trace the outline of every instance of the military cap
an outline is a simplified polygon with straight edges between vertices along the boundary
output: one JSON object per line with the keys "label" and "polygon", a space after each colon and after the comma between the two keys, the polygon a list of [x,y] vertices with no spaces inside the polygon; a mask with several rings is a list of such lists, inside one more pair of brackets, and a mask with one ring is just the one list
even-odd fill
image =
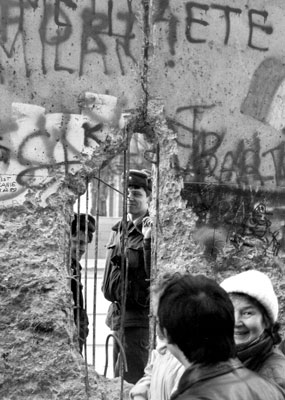
{"label": "military cap", "polygon": [[152,191],[152,187],[151,174],[144,170],[138,170],[132,169],[129,171],[129,175],[128,186],[135,186],[144,188],[145,190]]}

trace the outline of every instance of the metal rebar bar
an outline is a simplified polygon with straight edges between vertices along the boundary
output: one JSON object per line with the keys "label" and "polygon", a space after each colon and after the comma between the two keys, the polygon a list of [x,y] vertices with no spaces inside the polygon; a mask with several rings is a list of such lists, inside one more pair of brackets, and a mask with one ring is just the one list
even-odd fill
{"label": "metal rebar bar", "polygon": [[92,344],[92,364],[95,369],[96,347],[96,320],[97,298],[97,286],[98,264],[98,252],[99,230],[99,215],[100,207],[99,209],[100,191],[100,186],[101,182],[100,175],[100,171],[99,169],[98,175],[99,175],[97,179],[97,187],[96,210],[96,216],[95,235],[95,239],[94,262],[94,266],[93,301],[93,321]]}
{"label": "metal rebar bar", "polygon": [[109,340],[112,336],[117,343],[120,349],[120,351],[124,368],[124,371],[127,372],[128,370],[127,361],[125,353],[123,346],[121,342],[117,336],[111,333],[107,336],[105,344],[105,359],[104,376],[106,377],[108,366],[108,348]]}
{"label": "metal rebar bar", "polygon": [[[152,235],[151,258],[152,262],[151,263],[151,269],[150,280],[151,284],[154,282],[157,276],[157,255],[159,224],[160,219],[159,212],[159,204],[160,172],[160,148],[159,143],[157,143],[156,150],[155,174],[156,178],[155,207],[155,222],[154,231]],[[149,330],[150,334],[149,345],[150,350],[149,357],[151,354],[151,350],[155,348],[156,342],[156,319],[151,312],[150,317],[150,326]]]}
{"label": "metal rebar bar", "polygon": [[79,258],[79,237],[80,223],[79,219],[80,211],[80,195],[78,195],[77,202],[78,202],[77,207],[77,211],[76,232],[76,239],[77,237],[76,244],[76,253],[75,268],[76,274],[75,278],[76,286],[76,321],[77,329],[78,341],[79,343],[80,335],[80,268],[78,260]]}
{"label": "metal rebar bar", "polygon": [[[85,222],[85,250],[84,255],[85,253],[84,274],[84,309],[86,314],[86,318],[88,318],[87,309],[87,284],[88,262],[88,229],[89,217],[88,213],[89,203],[89,180],[87,176],[86,181],[86,199]],[[89,385],[88,368],[87,357],[87,339],[88,338],[84,337],[84,342],[83,344],[84,348],[84,352],[85,374],[85,384],[87,397],[89,398],[89,394],[90,390]],[[85,332],[84,330],[84,334],[85,336]],[[85,325],[84,328],[85,330]]]}
{"label": "metal rebar bar", "polygon": [[[129,169],[130,154],[129,141],[129,130],[127,126],[125,126],[124,131],[124,139],[128,142],[125,151],[124,149],[123,158],[124,171],[123,174],[123,191],[124,195],[123,200],[123,208],[122,231],[122,243],[121,266],[121,280],[122,284],[121,289],[121,297],[122,301],[121,306],[121,317],[119,335],[119,339],[124,347],[124,325],[125,321],[126,301],[127,293],[128,271],[128,257],[126,257],[126,252],[128,240],[128,226],[127,203],[128,191]],[[124,376],[124,370],[121,356],[120,361],[120,368],[121,384],[120,399],[123,400]]]}

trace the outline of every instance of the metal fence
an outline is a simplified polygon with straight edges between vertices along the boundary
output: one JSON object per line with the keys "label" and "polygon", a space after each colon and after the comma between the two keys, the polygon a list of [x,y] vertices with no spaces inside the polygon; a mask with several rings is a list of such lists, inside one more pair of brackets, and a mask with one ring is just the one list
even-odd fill
{"label": "metal fence", "polygon": [[[77,204],[77,215],[79,215],[85,207],[85,259],[80,272],[80,265],[77,264],[76,274],[73,278],[77,280],[77,299],[75,307],[79,307],[80,299],[80,284],[83,284],[84,296],[84,308],[88,313],[87,307],[88,299],[91,295],[93,299],[92,319],[93,323],[89,333],[92,338],[92,364],[96,371],[96,346],[98,329],[96,321],[97,309],[96,303],[98,287],[98,246],[100,234],[100,203],[101,191],[108,187],[110,191],[114,191],[121,197],[122,209],[122,214],[121,216],[123,229],[122,233],[123,241],[123,249],[126,245],[128,236],[127,225],[127,203],[129,171],[131,162],[130,145],[130,134],[127,128],[125,132],[128,145],[124,151],[122,157],[122,171],[118,170],[122,176],[122,190],[117,189],[101,178],[101,170],[96,175],[86,178],[86,190],[84,204],[82,204],[82,197],[78,195]],[[123,346],[124,340],[124,325],[126,302],[126,295],[128,276],[128,260],[123,250],[121,264],[127,267],[121,268],[122,280],[123,284],[121,290],[121,296],[122,300],[121,309],[121,321],[119,334],[119,338],[115,337],[111,332],[106,336],[105,347],[105,364],[103,374],[106,376],[108,368],[112,368],[109,362],[109,347],[112,340],[117,340],[121,350],[122,356],[120,359],[121,393],[121,400],[123,397],[124,373],[127,368],[127,364]],[[152,232],[152,250],[151,281],[156,277],[156,246],[159,218],[159,195],[158,191],[159,187],[159,146],[157,145],[155,151],[155,155],[154,160],[151,160],[152,168],[152,178],[156,183],[155,187],[156,189],[152,204],[153,229]],[[88,243],[88,211],[90,208],[90,202],[92,202],[92,210],[96,223],[93,241],[95,242],[92,254],[90,254],[90,246]],[[93,293],[90,293],[90,284],[88,291],[88,258],[94,259],[93,276]],[[150,315],[150,351],[155,347],[155,319]],[[85,363],[86,375],[86,391],[88,394],[89,389],[88,382],[88,374],[87,345],[85,340],[83,348],[83,355]],[[77,233],[76,255],[79,254],[80,241],[79,234],[79,220],[78,218]],[[78,337],[80,336],[80,313],[78,312],[76,321]],[[93,194],[91,199],[88,188],[92,181]],[[149,158],[147,161],[149,166],[150,161]],[[80,279],[82,274],[84,279]]]}

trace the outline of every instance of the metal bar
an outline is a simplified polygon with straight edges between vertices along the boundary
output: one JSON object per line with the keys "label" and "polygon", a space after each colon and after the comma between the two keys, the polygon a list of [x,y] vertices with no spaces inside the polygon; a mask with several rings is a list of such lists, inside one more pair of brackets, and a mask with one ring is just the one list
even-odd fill
{"label": "metal bar", "polygon": [[[89,195],[88,186],[89,188],[89,181],[87,176],[86,181],[86,200],[85,221],[85,249],[84,278],[84,303],[83,301],[85,312],[88,319],[87,308],[87,284],[88,262],[88,224],[89,220],[88,217]],[[85,373],[85,384],[87,397],[89,398],[89,391],[90,393],[89,386],[88,372],[87,355],[87,338],[84,338],[84,351]]]}
{"label": "metal bar", "polygon": [[109,340],[112,336],[117,343],[120,348],[120,353],[121,351],[124,367],[125,372],[129,371],[128,370],[126,357],[124,349],[122,344],[117,336],[111,333],[107,336],[105,344],[105,357],[106,361],[104,369],[104,377],[106,377],[108,366],[108,348]]}
{"label": "metal bar", "polygon": [[[121,319],[120,324],[119,339],[124,347],[124,326],[125,320],[126,298],[127,293],[128,271],[128,258],[125,253],[127,246],[128,239],[127,218],[127,203],[128,191],[129,169],[130,150],[129,147],[129,130],[127,126],[125,126],[124,131],[124,139],[128,142],[123,154],[124,169],[123,176],[123,190],[124,194],[123,201],[123,208],[122,231],[122,243],[121,266],[121,280],[122,284],[121,289],[121,297],[122,301],[121,308]],[[120,369],[121,383],[120,400],[123,400],[124,378],[124,370],[123,366],[122,357],[120,357]]]}
{"label": "metal bar", "polygon": [[77,203],[77,214],[76,235],[77,239],[76,246],[76,259],[75,261],[76,265],[75,270],[76,268],[76,274],[75,278],[76,286],[76,322],[77,328],[78,340],[79,342],[80,334],[80,269],[78,260],[79,258],[79,235],[80,223],[79,219],[80,209],[80,195],[78,195]]}
{"label": "metal bar", "polygon": [[124,193],[119,190],[106,182],[98,177],[94,176],[93,178],[99,181],[110,188],[114,191],[118,192],[119,194],[124,195]]}
{"label": "metal bar", "polygon": [[[156,160],[155,164],[156,180],[155,215],[155,222],[154,231],[152,234],[151,261],[152,259],[151,268],[150,280],[151,286],[155,280],[157,276],[157,257],[158,237],[160,216],[159,215],[159,206],[160,204],[159,199],[160,177],[160,148],[159,143],[157,143],[156,150]],[[151,311],[150,322],[150,328],[149,326],[150,337],[149,356],[151,355],[151,351],[155,348],[156,342],[156,318]]]}
{"label": "metal bar", "polygon": [[[68,241],[69,246],[67,252],[67,259],[66,266],[69,282],[69,287],[70,293],[72,297],[72,301],[73,301],[73,297],[71,287],[72,283],[72,279],[74,279],[73,274],[73,272],[71,267],[72,257],[71,258],[72,251],[71,244],[72,236],[71,225],[69,222],[69,243]],[[70,319],[70,323],[73,330],[74,324],[74,307],[72,310],[72,314]],[[74,303],[74,305],[73,308],[75,305]]]}
{"label": "metal bar", "polygon": [[96,214],[95,237],[95,243],[94,266],[94,281],[93,292],[93,323],[92,350],[92,364],[95,369],[96,344],[96,311],[97,305],[96,300],[97,302],[97,285],[98,263],[98,252],[99,230],[99,212],[100,186],[101,182],[102,182],[100,178],[100,169],[98,173],[99,177],[97,179],[97,187],[96,210]]}

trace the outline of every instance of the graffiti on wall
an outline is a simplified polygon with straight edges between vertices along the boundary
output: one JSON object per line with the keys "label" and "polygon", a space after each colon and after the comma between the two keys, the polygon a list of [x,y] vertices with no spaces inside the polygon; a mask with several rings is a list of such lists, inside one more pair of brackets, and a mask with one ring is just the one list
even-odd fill
{"label": "graffiti on wall", "polygon": [[[33,1],[25,0],[14,0],[0,3],[1,26],[0,45],[4,56],[0,65],[1,75],[1,83],[5,83],[5,58],[10,59],[17,53],[19,58],[24,61],[26,77],[29,77],[34,68],[35,58],[31,63],[30,56],[31,46],[29,42],[33,41],[37,50],[41,54],[39,67],[45,76],[51,68],[55,71],[64,71],[70,74],[84,75],[85,67],[90,61],[90,55],[93,63],[97,62],[99,57],[102,63],[104,74],[108,74],[111,66],[107,56],[112,48],[119,71],[123,76],[126,72],[126,65],[130,63],[136,65],[138,61],[134,49],[136,45],[136,34],[134,29],[136,18],[132,0],[121,1],[119,6],[112,0],[104,2],[98,2],[92,0],[81,3],[71,0],[37,0]],[[206,44],[212,39],[207,37],[207,28],[210,24],[207,15],[214,25],[224,20],[224,34],[220,41],[227,46],[231,40],[231,33],[234,29],[234,17],[247,13],[248,24],[247,47],[262,52],[269,51],[269,46],[260,42],[260,32],[265,41],[273,32],[273,27],[267,22],[268,12],[263,9],[244,9],[216,3],[207,4],[202,2],[185,2],[185,17],[183,22],[169,5],[169,1],[159,0],[153,6],[153,22],[157,24],[162,22],[168,24],[168,34],[167,38],[170,54],[175,56],[176,52],[175,47],[178,41],[178,26],[183,24],[186,38],[191,45],[201,45]],[[80,56],[70,61],[70,50]],[[54,52],[51,58],[49,48],[54,48]],[[174,67],[175,63],[172,59],[168,66]],[[33,24],[28,23],[33,17]],[[195,33],[198,28],[199,34]]]}
{"label": "graffiti on wall", "polygon": [[196,234],[201,238],[205,233],[219,237],[223,243],[230,244],[236,255],[242,249],[248,249],[260,254],[276,256],[285,251],[284,241],[285,201],[284,191],[285,179],[285,135],[285,115],[280,110],[284,109],[285,87],[284,51],[279,39],[284,36],[284,8],[280,3],[260,5],[259,1],[245,2],[199,0],[180,3],[171,0],[165,1],[159,0],[155,3],[152,16],[156,29],[156,40],[163,50],[161,56],[164,62],[166,79],[176,92],[167,91],[170,128],[176,133],[177,153],[172,156],[172,165],[183,179],[182,197],[197,215]]}
{"label": "graffiti on wall", "polygon": [[[189,96],[200,100],[182,104],[178,96],[174,96],[175,111],[171,119],[172,127],[177,133],[178,154],[174,158],[174,165],[184,176],[186,182],[205,182],[220,183],[238,186],[250,186],[282,189],[284,182],[283,162],[284,129],[277,131],[275,122],[269,119],[277,92],[285,80],[285,71],[282,55],[274,56],[270,50],[276,45],[275,29],[280,29],[279,20],[275,27],[276,9],[258,7],[258,2],[252,3],[250,7],[245,3],[235,8],[232,1],[225,4],[208,1],[188,1],[176,7],[175,1],[164,1],[160,0],[155,2],[152,15],[154,24],[163,27],[167,37],[162,33],[157,34],[161,40],[167,39],[170,55],[176,56],[175,47],[179,46],[180,53],[191,49],[189,56],[189,73],[177,65],[181,80],[185,80],[185,89],[189,88]],[[259,122],[272,126],[269,136],[273,136],[276,128],[274,140],[270,140],[262,135]],[[242,83],[248,85],[246,96],[242,90],[237,91],[236,85],[243,73],[246,77]],[[245,116],[255,120],[259,123],[248,125]],[[252,56],[253,52],[260,54],[256,66]],[[170,67],[175,67],[175,56],[172,61],[164,64]],[[226,48],[233,47],[234,52],[228,53]],[[215,58],[225,60],[220,63],[215,63]],[[253,60],[247,68],[248,57]],[[244,125],[244,132],[236,128]],[[229,54],[233,54],[233,60],[228,60]],[[204,81],[213,79],[207,86]],[[213,62],[208,62],[209,58],[213,56]],[[204,96],[212,100],[203,100]],[[187,97],[186,91],[182,96]]]}
{"label": "graffiti on wall", "polygon": [[[12,104],[13,120],[1,131],[0,140],[0,198],[2,205],[15,199],[19,202],[24,199],[27,189],[32,188],[44,193],[44,198],[55,192],[67,174],[73,175],[82,168],[82,156],[92,157],[102,144],[104,146],[111,141],[112,133],[116,136],[118,146],[123,139],[121,133],[122,126],[114,130],[114,115],[117,111],[114,107],[116,97],[104,95],[97,95],[96,99],[101,101],[100,105],[92,109],[88,108],[81,114],[70,114],[54,113],[46,114],[43,107],[28,104],[16,103]],[[103,159],[98,156],[98,168]]]}
{"label": "graffiti on wall", "polygon": [[196,229],[194,236],[198,241],[215,238],[220,241],[221,250],[224,245],[228,243],[233,252],[238,254],[240,251],[245,249],[253,252],[258,249],[259,254],[266,256],[277,256],[282,248],[283,253],[285,249],[284,242],[284,206],[285,196],[272,193],[267,193],[260,191],[253,191],[238,189],[233,189],[223,185],[202,184],[186,183],[182,192],[182,197],[187,201],[187,205],[193,209],[197,216]]}
{"label": "graffiti on wall", "polygon": [[268,118],[274,97],[285,78],[285,72],[284,65],[281,59],[274,57],[266,58],[257,68],[254,72],[247,95],[243,102],[242,102],[240,111],[244,114],[252,117],[261,122],[268,123]]}
{"label": "graffiti on wall", "polygon": [[[107,59],[107,54],[111,46],[115,49],[114,55],[117,59],[118,72],[125,74],[126,61],[136,64],[136,58],[132,51],[131,43],[135,40],[134,25],[136,20],[131,0],[127,0],[120,4],[120,10],[116,7],[114,1],[110,0],[103,3],[104,10],[96,8],[96,0],[81,3],[71,0],[37,0],[33,1],[23,0],[0,1],[0,13],[1,17],[0,28],[0,46],[2,53],[0,69],[1,83],[5,83],[5,59],[11,59],[17,54],[24,64],[26,77],[30,77],[32,71],[35,67],[35,58],[31,59],[31,52],[41,53],[39,69],[45,76],[51,68],[55,71],[65,71],[71,74],[84,75],[84,69],[89,55],[93,55],[92,62],[97,62],[98,55],[103,63],[103,70],[105,74],[109,74],[109,65]],[[71,58],[70,51],[78,56]],[[55,49],[51,58],[50,48]]]}
{"label": "graffiti on wall", "polygon": [[[237,139],[231,146],[227,145],[227,151],[219,152],[220,151],[226,136],[230,132],[215,132],[199,129],[198,114],[201,114],[214,107],[213,105],[197,106],[192,106],[178,107],[177,113],[190,112],[193,118],[193,124],[191,127],[176,121],[171,121],[178,131],[178,155],[174,155],[174,163],[179,170],[185,174],[186,180],[196,182],[204,182],[210,180],[214,183],[221,183],[240,186],[247,185],[266,186],[266,182],[274,183],[274,187],[284,187],[285,177],[284,165],[285,157],[285,138],[278,143],[274,143],[263,152],[261,140],[256,132],[252,136],[245,139]],[[271,165],[272,174],[265,174],[260,171],[261,164]],[[281,132],[283,137],[285,132]]]}
{"label": "graffiti on wall", "polygon": [[[264,8],[259,9],[255,8],[249,8],[246,6],[243,8],[216,3],[198,2],[185,2],[184,11],[185,16],[183,21],[175,12],[175,7],[171,5],[171,1],[158,0],[154,5],[153,15],[153,22],[156,24],[162,23],[167,24],[167,40],[170,54],[175,56],[176,52],[175,46],[178,41],[179,32],[178,34],[179,25],[183,25],[184,34],[188,43],[192,45],[206,46],[214,40],[208,30],[211,24],[216,27],[223,25],[223,33],[216,45],[222,44],[226,46],[230,45],[231,41],[232,32],[235,32],[235,17],[246,17],[247,21],[247,33],[244,46],[250,49],[261,52],[267,52],[269,49],[268,39],[273,32],[273,26],[267,22],[269,14]],[[173,68],[175,65],[175,60],[170,60],[168,66]]]}
{"label": "graffiti on wall", "polygon": [[[213,104],[202,106],[195,105],[176,108],[176,113],[190,113],[193,122],[191,126],[186,125],[176,120],[171,121],[172,126],[178,133],[177,142],[178,154],[173,156],[173,165],[184,178],[184,189],[182,195],[198,216],[197,225],[226,229],[225,240],[231,243],[238,252],[244,246],[255,248],[258,242],[263,254],[269,254],[278,255],[282,242],[282,249],[285,250],[283,239],[284,233],[280,225],[285,218],[284,202],[285,164],[285,131],[281,131],[279,142],[273,141],[266,149],[262,149],[262,142],[257,132],[253,133],[251,137],[237,138],[222,146],[229,132],[231,137],[236,137],[230,132],[207,131],[199,126],[204,114],[215,109]],[[247,108],[246,113],[252,113],[252,108]],[[261,118],[259,113],[256,119]],[[263,117],[268,114],[264,112]]]}

